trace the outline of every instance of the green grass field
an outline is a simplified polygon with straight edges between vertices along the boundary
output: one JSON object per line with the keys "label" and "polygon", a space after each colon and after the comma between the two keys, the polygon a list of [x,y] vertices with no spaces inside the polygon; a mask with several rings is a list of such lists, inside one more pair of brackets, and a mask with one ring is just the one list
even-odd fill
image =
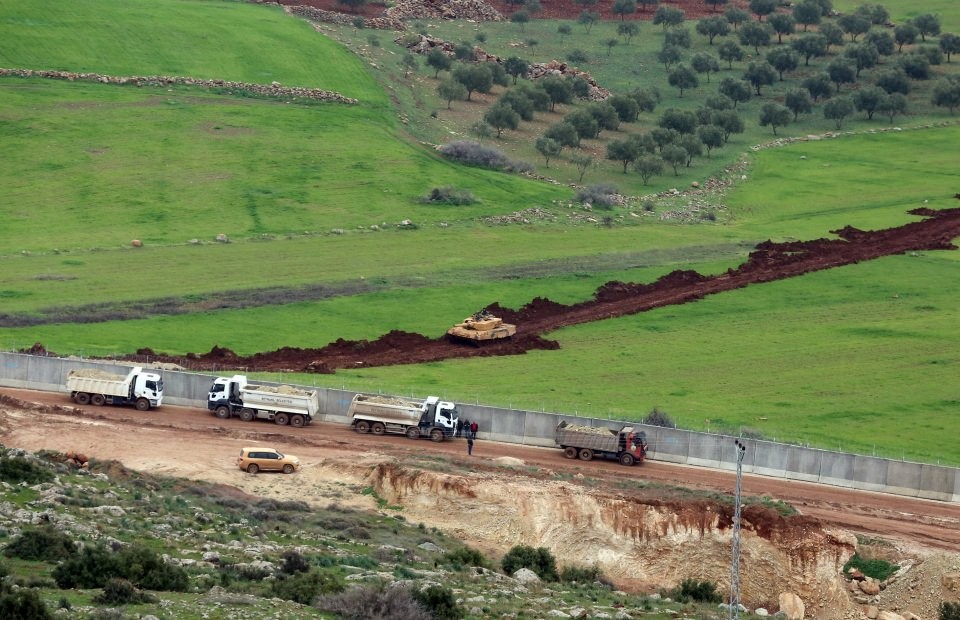
{"label": "green grass field", "polygon": [[[540,295],[566,304],[581,301],[608,280],[647,282],[680,267],[711,275],[739,265],[757,241],[820,238],[845,225],[869,230],[913,221],[908,209],[955,207],[958,132],[943,109],[904,119],[903,131],[869,132],[885,124],[852,121],[853,135],[752,152],[746,147],[772,137],[756,126],[676,179],[664,176],[647,188],[609,162],[589,172],[585,182],[612,180],[634,197],[628,209],[583,211],[569,187],[450,163],[421,143],[462,136],[479,111],[457,101],[449,115],[437,104],[432,73],[425,68],[406,79],[396,69],[402,56],[390,33],[328,28],[341,44],[271,6],[213,0],[142,2],[98,0],[64,8],[0,4],[0,67],[94,71],[117,75],[179,75],[326,88],[360,99],[359,105],[293,104],[186,88],[139,88],[21,78],[0,78],[0,179],[5,187],[0,247],[0,347],[16,350],[39,342],[62,354],[111,355],[146,347],[175,355],[223,346],[244,354],[286,346],[320,347],[337,338],[372,339],[394,328],[438,336],[452,323],[494,301],[515,308]],[[601,417],[638,419],[656,407],[689,429],[757,432],[765,437],[899,458],[959,465],[956,381],[958,322],[953,282],[960,254],[942,251],[889,258],[718,295],[699,302],[559,331],[560,351],[316,375],[284,375],[282,381],[412,394]],[[639,197],[709,176],[730,180],[728,192],[708,198],[716,221],[661,218],[666,212],[689,209],[688,197]],[[652,66],[638,74],[625,44],[586,68],[617,89],[664,79]],[[479,201],[467,206],[431,205],[420,200],[434,187],[469,190]],[[537,38],[536,59],[553,55],[557,22],[532,22],[522,38]],[[489,143],[532,162],[533,128]],[[556,216],[520,225],[490,225],[484,218],[537,208]],[[517,38],[516,24],[483,25],[493,52]],[[659,47],[658,28],[643,24],[650,41],[633,41],[641,55]],[[951,3],[937,3],[946,32],[960,25]],[[799,135],[822,132],[823,120],[810,119],[789,129]],[[78,323],[97,308],[127,320]],[[563,178],[571,165],[561,162],[539,172]],[[893,18],[910,14],[911,4],[890,2]],[[165,314],[173,302],[193,304],[188,314]],[[442,26],[468,39],[475,30],[455,23]],[[697,103],[666,97],[660,108]],[[396,227],[405,218],[418,225],[413,231]],[[745,157],[735,172],[722,170]]]}

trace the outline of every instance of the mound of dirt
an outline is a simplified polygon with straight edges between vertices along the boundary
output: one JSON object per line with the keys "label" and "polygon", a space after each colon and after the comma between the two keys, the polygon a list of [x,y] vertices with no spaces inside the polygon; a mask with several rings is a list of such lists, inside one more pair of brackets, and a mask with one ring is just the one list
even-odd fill
{"label": "mound of dirt", "polygon": [[[873,231],[864,231],[848,226],[831,232],[839,238],[777,243],[768,240],[759,244],[740,267],[715,276],[706,276],[690,270],[676,270],[649,284],[609,282],[598,288],[591,300],[567,306],[538,296],[516,311],[494,302],[485,309],[518,327],[514,338],[490,341],[481,346],[452,342],[442,335],[434,338],[418,334],[394,330],[375,340],[338,340],[322,348],[306,349],[289,347],[242,357],[228,349],[215,347],[205,354],[190,353],[183,357],[162,355],[146,348],[125,359],[144,363],[144,353],[150,352],[145,361],[171,363],[197,370],[219,370],[229,367],[276,371],[331,373],[337,369],[421,363],[456,358],[523,354],[528,351],[557,349],[559,344],[544,337],[550,332],[568,326],[643,312],[651,309],[694,301],[713,294],[906,252],[957,249],[952,241],[960,235],[960,208],[942,210],[919,209],[909,212],[924,219],[897,227]],[[30,350],[46,350],[38,342]]]}

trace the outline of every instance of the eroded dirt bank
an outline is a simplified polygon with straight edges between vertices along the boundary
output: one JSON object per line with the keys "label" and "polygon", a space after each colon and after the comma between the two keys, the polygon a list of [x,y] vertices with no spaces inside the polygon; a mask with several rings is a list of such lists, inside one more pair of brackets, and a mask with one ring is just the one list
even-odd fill
{"label": "eroded dirt bank", "polygon": [[[558,344],[545,337],[549,332],[564,327],[642,312],[656,308],[695,301],[709,295],[911,251],[955,250],[953,240],[960,236],[960,209],[935,210],[917,209],[909,212],[924,219],[893,228],[866,232],[849,226],[832,232],[840,238],[778,243],[769,241],[759,244],[740,267],[715,276],[705,276],[690,270],[676,270],[649,284],[610,282],[596,290],[593,300],[571,305],[560,304],[544,298],[535,298],[517,311],[492,303],[487,309],[518,327],[517,334],[511,340],[478,347],[448,341],[444,336],[434,338],[408,332],[392,331],[375,340],[348,341],[340,339],[322,348],[310,349],[287,347],[250,356],[239,356],[228,349],[217,347],[206,353],[168,356],[149,348],[139,349],[129,360],[172,363],[196,370],[207,370],[240,367],[269,371],[332,373],[338,368],[421,363],[453,358],[521,354],[529,350],[558,348]],[[42,345],[36,345],[32,352],[42,352]]]}
{"label": "eroded dirt bank", "polygon": [[[167,406],[147,414],[120,407],[73,407],[67,395],[0,388],[0,440],[5,446],[83,453],[96,460],[114,459],[135,470],[224,484],[255,496],[391,512],[398,508],[407,520],[446,530],[495,559],[516,543],[549,547],[561,564],[597,564],[622,588],[645,593],[687,577],[707,578],[724,588],[729,582],[732,474],[651,461],[627,469],[615,463],[568,461],[558,449],[532,448],[479,440],[471,458],[467,457],[462,440],[437,444],[392,436],[358,435],[344,425],[316,424],[298,430],[267,423],[220,420],[203,410]],[[907,568],[901,578],[879,595],[880,608],[912,612],[925,619],[933,617],[944,592],[942,576],[960,572],[960,517],[956,505],[745,475],[744,497],[791,504],[801,514],[787,517],[753,502],[744,510],[741,573],[743,600],[752,605],[772,605],[780,591],[794,591],[807,603],[807,617],[831,620],[862,618],[855,597],[846,593],[839,569],[857,544],[853,534],[882,543],[888,559]],[[248,475],[236,469],[235,460],[241,445],[267,444],[299,456],[305,468],[296,475]]]}

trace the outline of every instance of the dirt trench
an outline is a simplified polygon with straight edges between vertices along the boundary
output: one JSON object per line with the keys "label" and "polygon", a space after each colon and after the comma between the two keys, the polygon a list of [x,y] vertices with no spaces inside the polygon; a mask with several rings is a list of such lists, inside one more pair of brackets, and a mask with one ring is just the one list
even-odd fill
{"label": "dirt trench", "polygon": [[[228,349],[217,346],[206,353],[189,353],[183,356],[169,356],[146,347],[124,358],[129,361],[170,363],[194,370],[221,370],[225,368],[255,368],[262,371],[285,371],[330,374],[337,369],[422,363],[457,358],[523,354],[527,351],[557,349],[560,345],[547,337],[549,332],[569,326],[644,312],[656,308],[695,301],[710,295],[758,284],[799,276],[808,273],[914,251],[955,250],[953,240],[960,236],[960,208],[937,210],[922,208],[908,212],[924,219],[888,229],[865,231],[848,226],[831,232],[839,238],[777,243],[768,240],[759,244],[741,266],[718,275],[706,276],[691,270],[676,270],[649,284],[610,281],[597,289],[592,300],[567,306],[538,296],[516,311],[493,302],[486,309],[517,326],[517,334],[508,341],[492,342],[479,347],[451,341],[444,337],[431,338],[420,334],[394,330],[374,340],[338,340],[322,348],[284,348],[242,357]],[[37,354],[51,354],[39,343],[25,352]]]}

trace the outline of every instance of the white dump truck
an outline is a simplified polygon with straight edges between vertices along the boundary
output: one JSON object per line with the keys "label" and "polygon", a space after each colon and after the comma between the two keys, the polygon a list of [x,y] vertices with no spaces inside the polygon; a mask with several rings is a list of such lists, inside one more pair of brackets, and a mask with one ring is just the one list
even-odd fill
{"label": "white dump truck", "polygon": [[357,394],[352,400],[348,410],[352,425],[358,433],[366,433],[371,432],[376,435],[387,433],[405,434],[412,439],[427,437],[437,442],[453,436],[459,416],[458,412],[454,403],[439,400],[437,396],[431,396],[423,401],[386,396]]}
{"label": "white dump truck", "polygon": [[163,381],[159,374],[144,372],[142,367],[133,367],[126,376],[114,374],[97,369],[81,369],[71,371],[67,376],[66,385],[74,402],[81,405],[91,404],[99,406],[108,404],[115,405],[132,405],[141,411],[147,411],[162,404],[163,390]]}
{"label": "white dump truck", "polygon": [[289,386],[261,386],[248,384],[246,375],[235,375],[231,377],[216,377],[208,394],[208,410],[212,411],[218,418],[227,419],[235,415],[245,421],[260,419],[273,421],[278,424],[302,427],[312,422],[319,409],[319,396],[318,391]]}
{"label": "white dump truck", "polygon": [[591,427],[576,425],[563,421],[556,426],[555,437],[557,445],[564,450],[564,455],[569,459],[577,458],[587,461],[600,457],[617,459],[621,464],[628,466],[643,462],[646,456],[647,445],[645,432],[636,430],[631,426],[623,426],[619,431],[603,427]]}

